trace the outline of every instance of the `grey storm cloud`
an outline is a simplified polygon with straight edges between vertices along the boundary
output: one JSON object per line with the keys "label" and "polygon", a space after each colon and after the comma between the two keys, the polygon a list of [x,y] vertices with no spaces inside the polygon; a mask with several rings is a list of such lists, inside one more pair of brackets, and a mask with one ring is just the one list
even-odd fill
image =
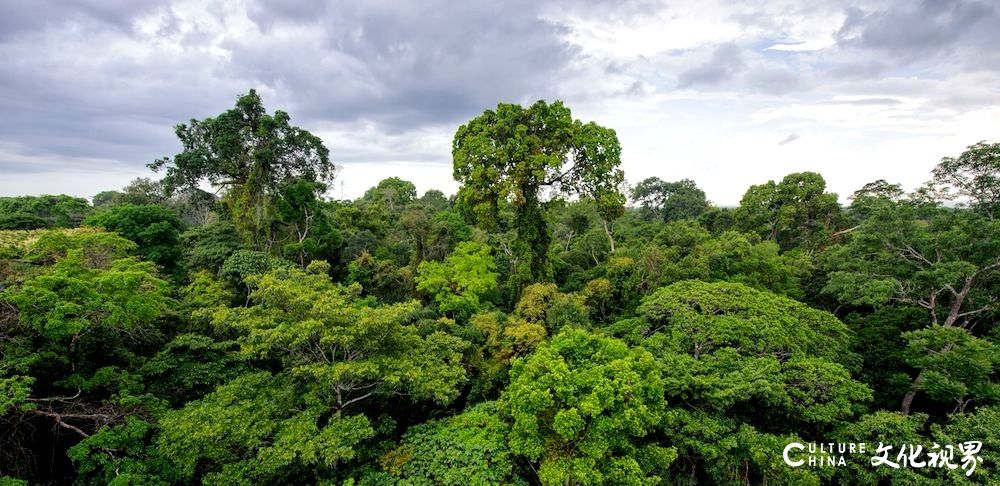
{"label": "grey storm cloud", "polygon": [[563,40],[564,28],[540,18],[538,1],[497,2],[430,2],[345,2],[341,3],[311,2],[293,8],[272,8],[273,2],[257,2],[251,9],[251,17],[266,32],[284,27],[315,28],[321,32],[316,45],[303,45],[293,42],[257,42],[253,39],[229,44],[232,71],[242,77],[257,79],[294,93],[299,113],[305,116],[338,121],[350,121],[362,118],[373,120],[392,130],[402,130],[421,123],[456,123],[501,101],[518,102],[555,96],[556,81],[578,50]]}
{"label": "grey storm cloud", "polygon": [[[0,107],[7,116],[0,118],[0,145],[5,151],[83,165],[106,159],[135,167],[177,150],[171,125],[191,118],[209,116],[231,106],[237,95],[255,87],[264,89],[266,106],[290,111],[296,124],[311,128],[320,123],[373,122],[381,132],[395,133],[437,124],[456,124],[501,101],[518,102],[557,97],[557,82],[578,50],[563,39],[564,28],[542,18],[537,2],[460,2],[258,2],[250,4],[246,15],[260,29],[260,35],[232,36],[220,44],[226,55],[214,57],[203,49],[213,34],[197,26],[178,39],[178,18],[164,2],[88,1],[70,2],[5,2],[0,13],[0,56],[9,61],[0,64]],[[150,13],[162,13],[163,23],[154,37],[136,31],[136,20]],[[149,51],[141,56],[100,45],[116,40],[139,45]],[[27,173],[40,169],[5,160],[0,166],[5,173],[18,166]],[[176,41],[182,53],[160,48],[158,36]],[[308,36],[278,35],[283,29]]]}
{"label": "grey storm cloud", "polygon": [[[797,43],[790,27],[803,17],[824,18],[844,10],[833,0],[791,10],[768,4],[699,11],[724,23],[731,20],[742,28],[682,48],[654,36],[641,38],[642,55],[592,49],[594,40],[612,45],[621,29],[665,13],[682,12],[677,2],[593,0],[428,1],[412,2],[324,0],[283,1],[245,0],[0,0],[0,174],[58,173],[61,168],[93,171],[126,169],[139,170],[152,159],[178,151],[173,124],[213,115],[232,106],[237,96],[257,87],[268,109],[288,110],[295,124],[339,139],[329,143],[338,163],[391,161],[447,164],[447,138],[457,125],[501,101],[522,103],[557,98],[594,111],[623,100],[638,105],[680,88],[695,98],[722,88],[739,96],[766,98],[768,103],[790,102],[819,103],[844,93],[856,103],[893,104],[888,95],[928,100],[936,107],[964,109],[998,102],[992,71],[1000,72],[1000,6],[986,1],[950,0],[855,2],[842,25],[829,27],[837,44],[818,52],[766,53],[771,42]],[[954,70],[966,73],[986,71],[985,82],[963,80],[962,89],[928,87],[933,80],[949,79]],[[874,80],[886,87],[873,92]],[[701,107],[691,102],[692,117]]]}
{"label": "grey storm cloud", "polygon": [[693,68],[681,72],[678,76],[678,88],[685,88],[692,87],[697,85],[716,84],[730,79],[747,67],[739,47],[732,43],[725,43],[717,47],[707,61]]}
{"label": "grey storm cloud", "polygon": [[925,59],[933,55],[953,53],[957,49],[972,49],[994,46],[1000,39],[1000,15],[995,4],[979,1],[957,0],[923,0],[914,2],[897,2],[884,9],[866,12],[856,8],[847,9],[845,24],[835,33],[838,43],[845,47],[877,50],[883,53],[891,53],[893,58],[908,61]]}
{"label": "grey storm cloud", "polygon": [[22,1],[13,0],[3,2],[0,18],[0,40],[13,38],[23,33],[51,27],[64,27],[68,24],[100,24],[105,28],[132,31],[133,21],[137,16],[156,10],[165,4],[167,0],[145,0],[141,1],[121,0],[44,0]]}

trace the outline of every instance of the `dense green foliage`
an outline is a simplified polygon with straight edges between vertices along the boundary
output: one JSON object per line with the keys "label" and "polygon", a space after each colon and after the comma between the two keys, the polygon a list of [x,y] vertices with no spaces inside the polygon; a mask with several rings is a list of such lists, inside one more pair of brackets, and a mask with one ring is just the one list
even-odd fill
{"label": "dense green foliage", "polygon": [[90,226],[99,227],[118,234],[138,244],[136,254],[146,260],[159,264],[168,272],[173,270],[180,255],[179,236],[181,224],[177,216],[173,211],[158,205],[143,205],[123,204],[114,206],[107,210],[95,214],[84,220],[83,224]]}
{"label": "dense green foliage", "polygon": [[665,221],[673,221],[695,219],[709,209],[709,204],[703,191],[697,187],[694,181],[687,179],[675,182],[665,182],[656,177],[650,177],[638,183],[632,189],[631,196],[640,206],[651,214],[661,217]]}
{"label": "dense green foliage", "polygon": [[[576,195],[593,200],[613,245],[613,240],[609,225],[623,212],[624,196],[618,191],[624,177],[619,167],[621,150],[615,132],[591,122],[586,124],[572,118],[569,108],[559,102],[548,104],[540,100],[526,109],[518,105],[500,104],[495,111],[489,110],[459,128],[453,141],[454,177],[463,184],[458,197],[471,208],[476,220],[487,230],[511,230],[514,235],[510,259],[516,279],[526,284],[533,280],[546,279],[552,273],[547,259],[551,237],[545,209],[547,190],[552,195]],[[509,218],[501,213],[512,212]]]}
{"label": "dense green foliage", "polygon": [[[454,175],[463,186],[454,198],[390,176],[353,201],[324,198],[334,168],[320,139],[290,124],[285,112],[268,113],[252,91],[232,111],[177,127],[182,153],[152,164],[167,171],[163,181],[144,179],[86,201],[65,196],[0,198],[0,484],[150,484],[512,485],[998,484],[1000,328],[1000,220],[996,219],[1000,181],[997,144],[980,143],[940,162],[927,185],[912,194],[882,179],[863,186],[842,206],[818,173],[805,172],[750,186],[737,209],[715,207],[693,181],[643,180],[626,193],[615,131],[575,119],[561,102],[497,106],[457,128],[453,148]],[[781,459],[786,444],[833,441],[922,446],[984,442],[975,469],[873,467],[870,455],[849,455],[844,465],[792,468]],[[220,198],[197,188],[206,182],[219,190]]]}
{"label": "dense green foliage", "polygon": [[44,196],[0,197],[0,230],[25,230],[43,228],[61,228],[77,226],[92,209],[86,200],[63,195],[58,196]]}
{"label": "dense green foliage", "polygon": [[[325,188],[323,183],[332,180],[336,168],[329,159],[329,152],[320,139],[306,130],[290,125],[290,116],[280,110],[271,115],[267,114],[257,93],[253,90],[237,100],[236,107],[217,116],[178,125],[175,132],[184,150],[172,158],[161,158],[149,165],[154,170],[165,169],[164,188],[167,193],[196,189],[202,181],[228,189],[225,200],[230,217],[247,241],[259,247],[270,247],[279,239],[270,226],[274,211],[286,212],[287,208],[275,207],[280,202],[302,197],[283,194],[288,191],[299,192],[304,182],[306,192],[314,193]],[[288,202],[293,207],[298,201]]]}

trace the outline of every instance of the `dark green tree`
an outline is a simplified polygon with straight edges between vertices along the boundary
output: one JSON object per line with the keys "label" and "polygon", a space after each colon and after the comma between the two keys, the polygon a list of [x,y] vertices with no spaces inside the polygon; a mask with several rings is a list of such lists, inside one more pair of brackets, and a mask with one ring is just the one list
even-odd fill
{"label": "dark green tree", "polygon": [[[982,320],[989,321],[990,314],[996,307],[997,286],[996,277],[1000,272],[1000,224],[972,211],[946,208],[918,197],[898,201],[885,197],[867,199],[867,217],[849,233],[847,243],[830,249],[822,256],[828,277],[822,291],[846,305],[879,307],[889,305],[908,305],[924,309],[928,313],[924,324],[971,329]],[[924,372],[918,371],[902,401],[901,410],[908,413],[918,392],[930,385]],[[933,354],[949,351],[952,347],[940,348],[927,347],[926,352]],[[909,359],[912,364],[927,363],[923,360]],[[951,338],[964,337],[954,333]]]}
{"label": "dark green tree", "polygon": [[761,451],[778,450],[797,436],[823,437],[839,425],[864,412],[872,391],[851,377],[857,358],[848,351],[848,328],[834,316],[788,298],[734,283],[709,283],[691,280],[676,283],[651,293],[638,309],[639,318],[620,321],[610,328],[631,343],[649,349],[661,364],[666,401],[673,406],[666,413],[664,436],[678,448],[677,472],[683,477],[692,477],[709,484],[818,484],[818,478],[809,470],[788,468],[777,455]]}
{"label": "dark green tree", "polygon": [[285,183],[294,179],[326,183],[332,180],[336,166],[329,160],[329,152],[320,139],[308,131],[291,125],[289,115],[282,110],[268,115],[255,89],[239,97],[235,107],[217,116],[178,125],[175,131],[184,149],[172,158],[160,158],[149,165],[154,170],[167,170],[162,182],[168,194],[184,188],[194,188],[204,182],[226,190],[225,200],[233,221],[246,239],[260,249],[269,249],[275,242],[269,226],[274,217],[273,205]]}
{"label": "dark green tree", "polygon": [[396,177],[390,177],[381,181],[374,187],[365,192],[363,199],[367,201],[380,203],[392,214],[398,214],[401,209],[406,205],[416,199],[416,189],[413,183]]}
{"label": "dark green tree", "polygon": [[92,209],[85,199],[62,195],[54,195],[38,196],[0,197],[0,230],[21,230],[45,228],[68,228],[78,226]]}
{"label": "dark green tree", "polygon": [[328,278],[329,264],[314,260],[305,271],[291,266],[247,277],[251,282],[250,307],[222,309],[212,316],[218,329],[233,329],[239,336],[240,355],[261,365],[263,370],[239,376],[206,396],[164,416],[158,446],[188,480],[202,479],[206,482],[245,483],[250,482],[283,483],[336,477],[337,466],[355,457],[362,441],[376,435],[375,422],[366,413],[366,404],[399,396],[445,404],[456,398],[466,373],[460,362],[464,341],[438,332],[423,336],[408,321],[419,306],[415,301],[373,308],[359,298],[360,287],[337,285]]}
{"label": "dark green tree", "polygon": [[675,182],[666,182],[656,177],[650,177],[640,182],[633,187],[631,193],[632,199],[640,204],[648,213],[657,215],[664,221],[671,221],[696,218],[710,208],[704,192],[698,188],[694,181],[686,179]]}
{"label": "dark green tree", "polygon": [[933,170],[933,185],[945,199],[952,200],[958,199],[963,200],[972,208],[992,220],[1000,216],[1000,143],[988,143],[984,141],[970,146],[959,157],[945,157]]}
{"label": "dark green tree", "polygon": [[595,199],[608,208],[607,217],[613,216],[618,185],[622,178],[620,168],[620,148],[615,131],[592,123],[585,124],[572,118],[569,108],[558,101],[551,104],[539,101],[527,108],[512,104],[499,104],[496,110],[489,110],[460,127],[455,134],[453,145],[454,177],[462,184],[458,198],[470,206],[480,224],[490,230],[501,229],[500,213],[506,209],[513,213],[512,227],[516,233],[514,252],[520,260],[514,276],[523,284],[551,279],[551,269],[548,254],[551,237],[545,205],[548,198],[577,194]]}
{"label": "dark green tree", "polygon": [[92,215],[85,220],[83,224],[102,228],[116,233],[136,243],[135,254],[145,259],[161,265],[168,273],[175,269],[182,252],[180,245],[181,222],[173,211],[159,205],[137,205],[125,203],[110,208]]}
{"label": "dark green tree", "polygon": [[339,240],[339,236],[327,216],[323,202],[318,196],[325,186],[321,183],[302,179],[296,179],[287,183],[281,188],[280,195],[276,202],[275,229],[274,233],[279,240],[281,253],[287,260],[296,261],[303,269],[309,261],[332,255]]}
{"label": "dark green tree", "polygon": [[841,211],[836,194],[826,192],[826,183],[821,175],[813,172],[791,173],[777,183],[770,181],[764,184],[751,186],[744,195],[735,216],[745,230],[758,233],[763,239],[775,241],[784,249],[796,247],[812,250],[820,248],[827,243],[840,222]]}
{"label": "dark green tree", "polygon": [[226,221],[217,222],[191,228],[180,235],[183,248],[183,262],[189,271],[206,270],[217,273],[225,261],[231,254],[242,247],[239,236],[234,225]]}

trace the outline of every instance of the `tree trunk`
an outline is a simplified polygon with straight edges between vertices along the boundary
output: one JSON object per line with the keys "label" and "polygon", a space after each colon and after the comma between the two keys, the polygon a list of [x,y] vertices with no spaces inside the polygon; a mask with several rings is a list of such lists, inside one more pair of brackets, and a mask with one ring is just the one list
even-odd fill
{"label": "tree trunk", "polygon": [[610,224],[606,220],[602,220],[603,226],[606,234],[609,241],[610,247],[610,253],[615,253],[615,241],[613,235],[613,231]]}
{"label": "tree trunk", "polygon": [[973,277],[970,276],[965,278],[962,289],[958,292],[954,294],[954,299],[950,308],[948,316],[942,326],[952,326],[957,320],[963,303],[971,288]]}
{"label": "tree trunk", "polygon": [[[904,396],[902,401],[900,410],[903,415],[907,416],[910,412],[913,401],[917,392],[915,389],[910,389]],[[917,381],[920,377],[918,374]]]}
{"label": "tree trunk", "polygon": [[[941,326],[950,327],[954,325],[960,315],[960,311],[964,301],[971,289],[971,285],[973,281],[973,277],[971,276],[966,278],[961,289],[957,292],[953,291],[954,299],[950,307],[948,316]],[[911,409],[912,403],[917,391],[917,387],[922,379],[923,374],[922,370],[913,381],[910,389],[904,396],[902,401],[900,410],[903,415],[908,415]],[[935,325],[937,322],[937,318],[934,307],[930,309]],[[944,347],[940,352],[948,352],[953,346],[950,344]],[[931,302],[934,302],[935,294],[932,293]]]}

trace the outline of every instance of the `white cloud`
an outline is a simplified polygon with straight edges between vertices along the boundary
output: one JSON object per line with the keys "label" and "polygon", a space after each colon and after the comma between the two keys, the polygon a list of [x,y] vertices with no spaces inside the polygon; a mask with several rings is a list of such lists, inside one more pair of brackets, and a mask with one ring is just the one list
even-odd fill
{"label": "white cloud", "polygon": [[602,10],[575,13],[553,12],[546,19],[569,28],[565,39],[583,48],[584,54],[602,57],[625,58],[654,55],[667,51],[678,51],[726,41],[740,35],[740,26],[734,19],[727,19],[719,5],[708,2],[691,2],[677,4],[654,11],[621,18],[607,18]]}

